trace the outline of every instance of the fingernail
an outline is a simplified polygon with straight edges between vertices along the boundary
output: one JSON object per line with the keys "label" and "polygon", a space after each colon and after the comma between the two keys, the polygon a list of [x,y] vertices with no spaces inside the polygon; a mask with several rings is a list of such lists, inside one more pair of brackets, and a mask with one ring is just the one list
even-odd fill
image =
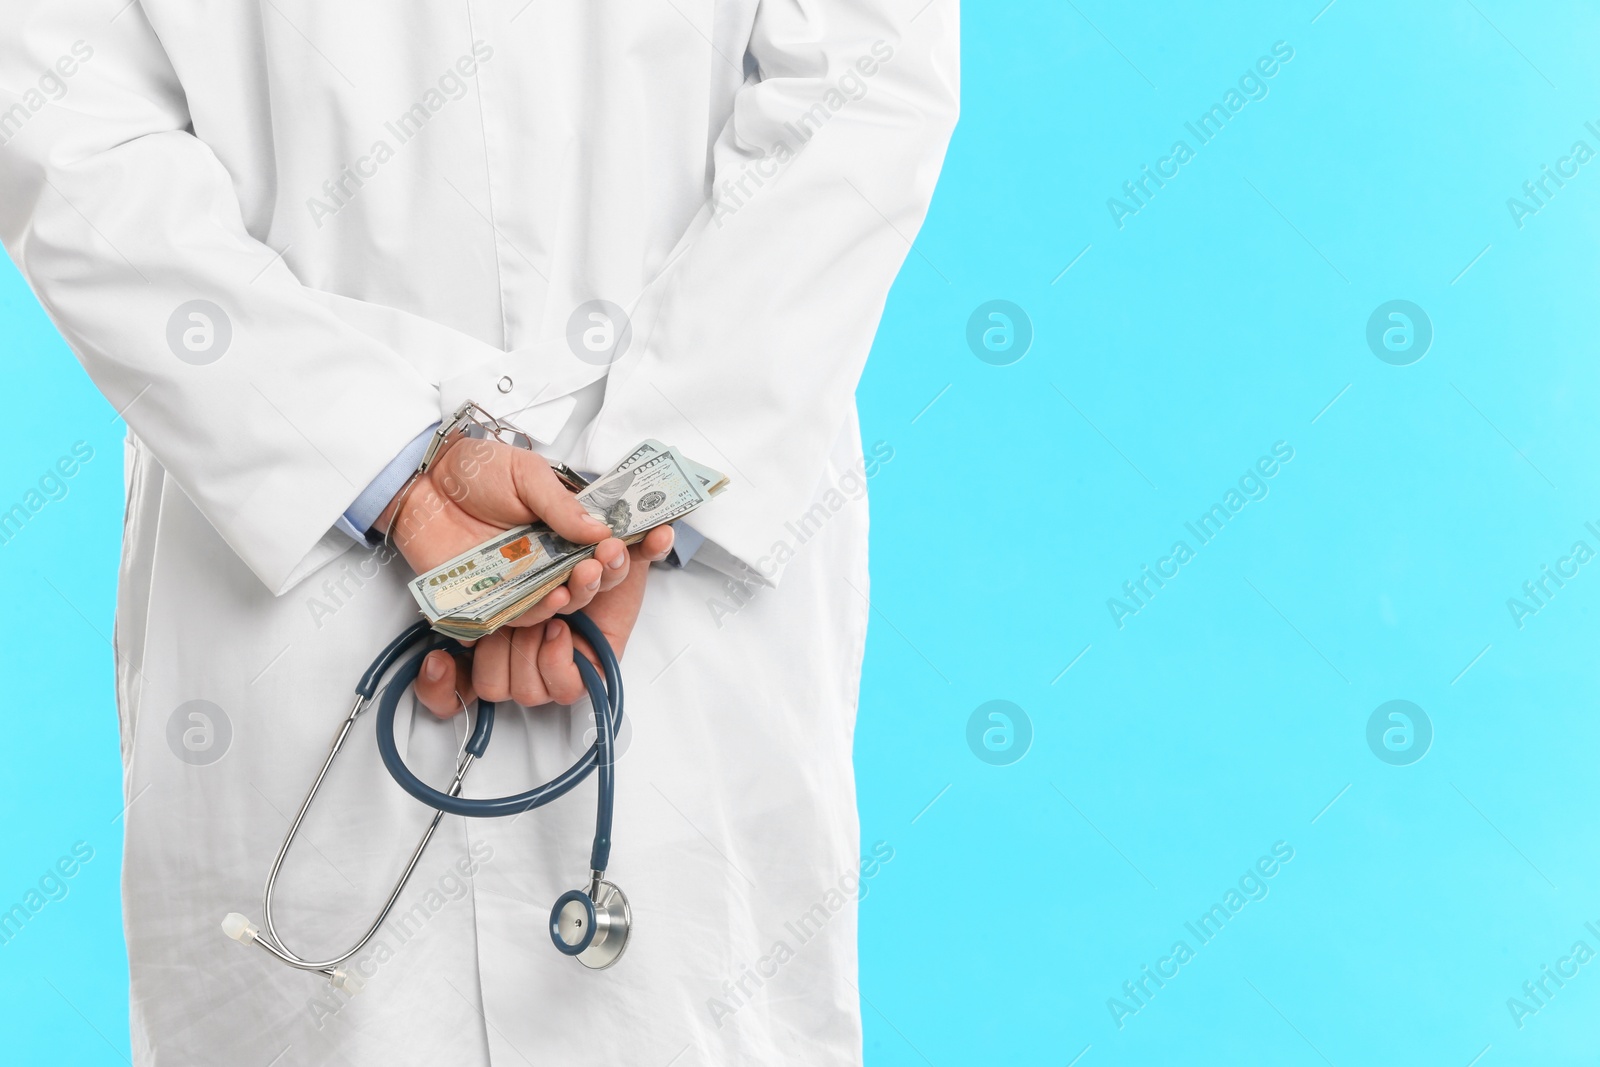
{"label": "fingernail", "polygon": [[590,513],[585,512],[585,520],[590,524],[599,527],[609,529],[609,525],[601,519]]}
{"label": "fingernail", "polygon": [[585,586],[586,590],[593,591],[597,590],[601,584],[601,579],[597,577],[595,580]]}
{"label": "fingernail", "polygon": [[558,620],[551,620],[547,626],[545,636],[546,640],[553,640],[559,637],[562,631],[562,623]]}
{"label": "fingernail", "polygon": [[444,664],[441,657],[437,655],[429,655],[426,660],[424,666],[424,674],[429,681],[436,681],[443,677],[445,670]]}
{"label": "fingernail", "polygon": [[617,554],[617,556],[606,564],[609,569],[619,569],[623,567],[627,559],[627,554],[625,551]]}

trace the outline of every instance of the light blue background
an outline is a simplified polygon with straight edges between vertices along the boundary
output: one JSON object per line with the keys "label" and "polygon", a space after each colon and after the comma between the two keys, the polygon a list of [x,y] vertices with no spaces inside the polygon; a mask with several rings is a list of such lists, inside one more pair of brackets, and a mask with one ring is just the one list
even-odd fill
{"label": "light blue background", "polygon": [[[971,3],[964,24],[964,111],[934,209],[896,288],[861,393],[865,437],[895,450],[873,482],[873,614],[857,744],[864,843],[893,845],[862,906],[862,993],[869,1064],[1594,1064],[1600,961],[1589,963],[1518,1029],[1505,1003],[1600,923],[1594,646],[1600,563],[1588,564],[1519,630],[1505,603],[1600,522],[1595,298],[1600,159],[1589,163],[1519,229],[1505,202],[1580,139],[1599,152],[1598,16],[1583,5],[1474,0],[1157,5]],[[0,504],[8,506],[80,438],[96,456],[0,555],[12,607],[0,620],[14,724],[0,755],[0,905],[9,905],[78,840],[97,855],[0,956],[8,1059],[115,1065],[127,1052],[125,968],[117,906],[120,788],[109,647],[121,494],[120,428],[10,270],[0,283],[10,441],[0,462]],[[1011,367],[980,362],[964,341],[968,314],[989,299],[1011,299],[1032,318],[1033,348]],[[1402,368],[1378,360],[1364,340],[1369,314],[1391,298],[1417,302],[1436,331],[1426,358]],[[1433,722],[1432,750],[1409,767],[1382,763],[1366,744],[1367,717],[1389,699],[1414,700]],[[972,710],[997,698],[1017,703],[1032,723],[1032,748],[1009,767],[980,762],[966,742]],[[1279,440],[1295,455],[1208,546],[1184,530]],[[1203,148],[1185,129],[1280,40],[1295,57]],[[1185,930],[1280,840],[1295,854],[1208,945]],[[1120,230],[1105,203],[1182,136],[1197,155]],[[1105,603],[1181,537],[1197,555],[1119,630]],[[1182,938],[1195,956],[1119,1029],[1106,1002]]]}

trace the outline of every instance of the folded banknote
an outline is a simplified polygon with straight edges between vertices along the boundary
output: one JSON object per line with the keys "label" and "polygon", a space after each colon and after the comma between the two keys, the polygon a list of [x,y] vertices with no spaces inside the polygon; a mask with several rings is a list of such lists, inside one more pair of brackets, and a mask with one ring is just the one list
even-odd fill
{"label": "folded banknote", "polygon": [[[465,641],[483,638],[529,610],[566,581],[575,565],[593,556],[593,547],[567,541],[541,522],[512,528],[412,580],[411,593],[435,630]],[[647,439],[615,467],[581,488],[576,497],[588,512],[607,524],[614,535],[629,544],[638,542],[654,527],[682,519],[728,486],[728,476],[684,457],[678,450]]]}

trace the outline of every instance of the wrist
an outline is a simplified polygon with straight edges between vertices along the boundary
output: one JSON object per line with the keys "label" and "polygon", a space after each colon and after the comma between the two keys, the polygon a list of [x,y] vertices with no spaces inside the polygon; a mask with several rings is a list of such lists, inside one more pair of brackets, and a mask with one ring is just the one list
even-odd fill
{"label": "wrist", "polygon": [[421,478],[426,477],[422,471],[414,471],[384,507],[371,524],[370,531],[377,536],[386,538],[405,501]]}
{"label": "wrist", "polygon": [[396,508],[396,502],[414,482],[439,424],[435,424],[419,434],[400,451],[345,511],[343,518],[349,527],[370,541],[372,533],[385,534]]}

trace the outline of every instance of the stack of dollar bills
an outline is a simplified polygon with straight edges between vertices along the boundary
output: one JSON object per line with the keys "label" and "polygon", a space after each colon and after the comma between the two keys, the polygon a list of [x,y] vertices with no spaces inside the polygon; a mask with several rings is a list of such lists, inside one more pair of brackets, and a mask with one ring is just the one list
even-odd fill
{"label": "stack of dollar bills", "polygon": [[[412,594],[435,630],[464,641],[483,638],[532,608],[549,593],[565,583],[575,565],[593,556],[594,546],[570,543],[541,522],[511,529],[411,581]],[[614,535],[630,545],[642,540],[650,529],[685,517],[729,485],[728,476],[686,458],[676,449],[648,439],[612,470],[581,487],[576,498],[593,515],[609,525]]]}

